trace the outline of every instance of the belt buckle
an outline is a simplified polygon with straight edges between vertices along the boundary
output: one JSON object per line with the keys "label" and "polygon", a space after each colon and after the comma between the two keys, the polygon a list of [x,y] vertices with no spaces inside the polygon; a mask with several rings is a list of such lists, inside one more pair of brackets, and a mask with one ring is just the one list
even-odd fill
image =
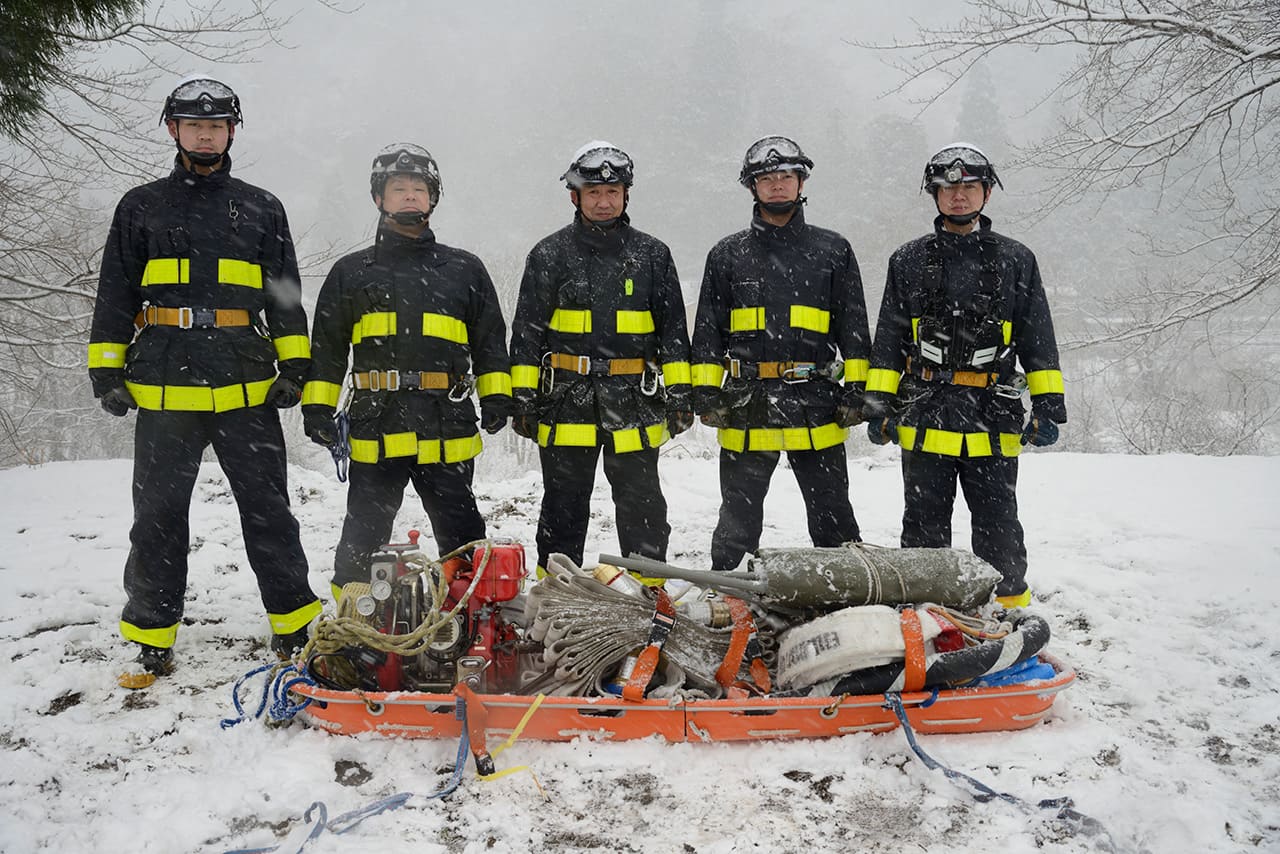
{"label": "belt buckle", "polygon": [[729,358],[726,362],[726,370],[721,383],[721,387],[723,387],[728,378],[739,378],[741,375],[741,361],[736,358]]}
{"label": "belt buckle", "polygon": [[178,322],[177,326],[181,329],[188,330],[193,327],[194,317],[194,310],[189,307],[178,307]]}
{"label": "belt buckle", "polygon": [[195,308],[190,310],[192,314],[192,326],[201,328],[216,327],[217,323],[216,309],[206,308]]}
{"label": "belt buckle", "polygon": [[396,391],[400,389],[399,371],[395,369],[386,371],[387,379],[386,390],[392,391]]}
{"label": "belt buckle", "polygon": [[582,355],[577,357],[578,363],[578,367],[574,370],[581,375],[590,375],[591,371],[591,357],[586,355]]}
{"label": "belt buckle", "polygon": [[397,372],[397,382],[398,390],[413,390],[422,388],[422,373],[417,371],[408,372],[401,378]]}
{"label": "belt buckle", "polygon": [[377,392],[382,389],[382,372],[374,370],[367,373],[368,381],[368,390]]}
{"label": "belt buckle", "polygon": [[804,382],[808,382],[810,374],[817,365],[811,362],[791,362],[787,368],[780,372],[780,377],[785,383],[792,384]]}

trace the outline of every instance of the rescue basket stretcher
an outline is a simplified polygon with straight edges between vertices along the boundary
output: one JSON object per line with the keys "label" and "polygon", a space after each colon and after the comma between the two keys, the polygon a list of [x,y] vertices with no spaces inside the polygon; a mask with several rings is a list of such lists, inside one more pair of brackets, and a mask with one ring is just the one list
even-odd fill
{"label": "rescue basket stretcher", "polygon": [[[506,738],[524,722],[521,738],[558,742],[586,739],[616,741],[658,737],[667,742],[728,742],[836,737],[859,732],[884,733],[900,726],[882,694],[838,697],[750,697],[742,699],[649,699],[630,701],[614,697],[580,697],[480,694],[465,689],[472,727],[480,727],[489,737]],[[1058,694],[1075,680],[1074,670],[1043,652],[1039,658],[1055,670],[1052,678],[998,686],[903,692],[900,697],[911,725],[917,732],[949,734],[1022,730],[1035,725],[1048,714]],[[311,684],[298,684],[290,690],[310,702],[298,715],[310,724],[335,734],[354,735],[366,732],[395,737],[456,739],[461,735],[463,724],[454,714],[459,689],[452,693],[339,691]]]}

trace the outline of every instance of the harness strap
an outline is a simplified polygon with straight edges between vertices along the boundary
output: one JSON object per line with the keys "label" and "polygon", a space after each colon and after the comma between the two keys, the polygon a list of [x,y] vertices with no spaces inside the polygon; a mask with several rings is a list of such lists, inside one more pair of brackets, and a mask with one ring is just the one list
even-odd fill
{"label": "harness strap", "polygon": [[562,353],[548,353],[549,366],[555,369],[570,371],[583,375],[634,375],[643,374],[648,366],[644,358],[593,359],[589,356],[580,356]]}
{"label": "harness strap", "polygon": [[926,381],[936,381],[977,388],[983,388],[998,383],[998,374],[985,372],[955,371],[925,367],[914,363],[915,360],[908,357],[907,368],[910,372]]}
{"label": "harness strap", "polygon": [[905,648],[905,664],[903,674],[904,682],[902,692],[914,692],[922,690],[925,685],[927,664],[923,638],[923,632],[918,613],[915,609],[907,607],[900,610],[900,622]]}
{"label": "harness strap", "polygon": [[220,309],[181,307],[147,306],[135,316],[134,325],[139,331],[149,326],[170,326],[184,329],[202,328],[246,327],[252,324],[252,315],[247,309]]}
{"label": "harness strap", "polygon": [[795,381],[802,381],[823,376],[829,376],[829,366],[809,361],[747,362],[737,359],[727,359],[725,369],[730,377],[752,379],[781,379]]}
{"label": "harness strap", "polygon": [[674,625],[676,617],[676,609],[670,597],[663,588],[655,588],[657,595],[648,643],[640,653],[629,679],[622,692],[623,699],[630,701],[639,701],[643,699],[645,691],[656,670],[662,648]]}
{"label": "harness strap", "polygon": [[354,387],[359,390],[388,391],[395,391],[403,389],[449,389],[455,385],[456,378],[445,372],[435,372],[419,371],[403,372],[392,370],[352,373]]}
{"label": "harness strap", "polygon": [[733,622],[729,647],[716,675],[717,684],[727,688],[734,684],[744,655],[749,656],[751,676],[757,687],[767,694],[771,689],[771,680],[763,656],[763,651],[750,609],[744,601],[735,597],[725,597]]}

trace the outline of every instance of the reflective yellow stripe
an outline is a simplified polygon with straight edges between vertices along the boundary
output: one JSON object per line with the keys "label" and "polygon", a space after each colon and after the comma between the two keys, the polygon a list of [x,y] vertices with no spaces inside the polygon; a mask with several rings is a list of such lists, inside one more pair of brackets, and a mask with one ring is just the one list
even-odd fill
{"label": "reflective yellow stripe", "polygon": [[732,308],[730,315],[730,332],[758,331],[765,328],[765,307]]}
{"label": "reflective yellow stripe", "polygon": [[1064,384],[1061,372],[1057,370],[1042,370],[1027,373],[1028,390],[1032,396],[1049,393],[1064,393]]}
{"label": "reflective yellow stripe", "polygon": [[422,334],[427,337],[435,337],[462,344],[468,343],[468,331],[464,322],[456,318],[445,315],[433,313],[423,313]]}
{"label": "reflective yellow stripe", "polygon": [[903,425],[898,425],[897,432],[898,443],[903,450],[914,450],[917,434],[917,428]]}
{"label": "reflective yellow stripe", "polygon": [[162,648],[171,648],[175,642],[179,624],[162,628],[144,629],[122,620],[119,624],[120,633],[125,640],[146,644],[150,646]]}
{"label": "reflective yellow stripe", "polygon": [[1015,457],[1020,455],[1022,448],[1021,438],[1020,434],[1012,433],[1000,433],[999,439],[1002,455],[1006,457]]}
{"label": "reflective yellow stripe", "polygon": [[655,331],[655,324],[651,311],[628,311],[618,310],[616,317],[617,332],[621,334],[647,334]]}
{"label": "reflective yellow stripe", "polygon": [[615,453],[623,453],[641,450],[643,447],[639,428],[630,428],[621,430],[613,431],[612,436]]}
{"label": "reflective yellow stripe", "polygon": [[844,365],[844,380],[846,383],[857,382],[864,382],[868,379],[869,369],[869,360],[865,359],[846,359]]}
{"label": "reflective yellow stripe", "polygon": [[718,430],[718,439],[721,446],[728,450],[737,452],[748,451],[788,451],[819,450],[843,443],[847,438],[849,429],[840,427],[833,422],[812,428],[805,427],[783,428],[755,428],[745,431],[738,429],[726,428]]}
{"label": "reflective yellow stripe", "polygon": [[263,404],[273,380],[269,379],[255,382],[217,387],[177,386],[159,386],[126,382],[126,387],[130,392],[140,408],[151,410],[220,412]]}
{"label": "reflective yellow stripe", "polygon": [[247,287],[255,289],[262,289],[263,285],[261,266],[255,263],[234,259],[218,259],[218,279],[220,283]]}
{"label": "reflective yellow stripe", "polygon": [[830,324],[830,312],[826,310],[804,305],[792,305],[790,311],[790,323],[793,328],[803,328],[824,334],[828,333]]}
{"label": "reflective yellow stripe", "polygon": [[650,425],[645,428],[648,435],[649,443],[650,447],[658,447],[671,437],[664,422],[654,425]]}
{"label": "reflective yellow stripe", "polygon": [[125,355],[129,345],[120,343],[109,342],[105,343],[91,343],[88,348],[88,368],[122,368],[125,363]]}
{"label": "reflective yellow stripe", "polygon": [[383,313],[372,313],[364,315],[354,324],[351,340],[353,344],[359,344],[364,338],[371,337],[387,336],[396,334],[397,321],[395,312],[385,312]]}
{"label": "reflective yellow stripe", "polygon": [[189,284],[189,260],[174,258],[158,258],[147,261],[141,281],[141,287],[170,284]]}
{"label": "reflective yellow stripe", "polygon": [[719,388],[723,381],[725,370],[722,364],[716,363],[697,363],[692,366],[691,373],[692,383],[695,387],[708,386]]}
{"label": "reflective yellow stripe", "polygon": [[539,380],[539,367],[532,365],[514,365],[511,369],[511,384],[514,389],[532,389],[537,388]]}
{"label": "reflective yellow stripe", "polygon": [[382,441],[385,458],[393,458],[418,455],[418,436],[412,432],[403,432],[394,434],[383,434]]}
{"label": "reflective yellow stripe", "polygon": [[665,363],[662,367],[664,384],[668,386],[679,384],[689,384],[691,381],[691,369],[688,362],[673,362],[669,363]]}
{"label": "reflective yellow stripe", "polygon": [[566,334],[585,334],[592,332],[591,310],[576,310],[557,308],[554,312],[549,324],[549,329]]}
{"label": "reflective yellow stripe", "polygon": [[929,428],[925,432],[924,439],[921,450],[927,453],[932,453],[950,456],[959,456],[963,446],[964,434],[952,431],[947,431]]}
{"label": "reflective yellow stripe", "polygon": [[322,404],[336,408],[341,395],[342,385],[334,383],[315,380],[305,383],[301,400],[302,404]]}
{"label": "reflective yellow stripe", "polygon": [[334,603],[338,602],[342,595],[342,587],[331,582],[330,586],[330,590]]}
{"label": "reflective yellow stripe", "polygon": [[[562,424],[554,424],[554,440],[552,444],[564,446],[570,446],[589,447],[597,444],[597,429],[595,424]],[[540,444],[547,444],[541,442],[542,432],[542,425],[539,426]]]}
{"label": "reflective yellow stripe", "polygon": [[1028,588],[1020,594],[1005,596],[997,596],[996,600],[999,605],[1007,609],[1028,607],[1031,603],[1031,590]]}
{"label": "reflective yellow stripe", "polygon": [[897,394],[901,378],[901,372],[887,369],[876,368],[868,370],[866,385],[866,391],[884,392],[893,395]]}
{"label": "reflective yellow stripe", "polygon": [[965,435],[965,447],[970,457],[978,457],[991,456],[991,441],[990,434],[986,433],[969,433]]}
{"label": "reflective yellow stripe", "polygon": [[354,462],[375,464],[379,460],[380,443],[377,439],[371,440],[351,438],[349,442],[350,452],[350,459]]}
{"label": "reflective yellow stripe", "polygon": [[1013,325],[1011,321],[1002,321],[1003,343],[1008,346],[1012,340],[1012,333]]}
{"label": "reflective yellow stripe", "polygon": [[491,372],[477,376],[476,383],[477,394],[481,397],[497,394],[511,396],[513,383],[511,375],[504,372]]}
{"label": "reflective yellow stripe", "polygon": [[271,625],[274,634],[281,635],[293,633],[307,626],[322,610],[321,603],[317,600],[286,614],[273,614],[268,612],[267,616]]}
{"label": "reflective yellow stripe", "polygon": [[309,359],[311,355],[308,336],[303,335],[289,335],[273,339],[278,359],[282,361],[290,359]]}
{"label": "reflective yellow stripe", "polygon": [[912,342],[919,343],[918,326],[921,319],[917,317],[911,319],[912,333]]}
{"label": "reflective yellow stripe", "polygon": [[454,463],[474,458],[482,451],[483,445],[480,435],[478,433],[468,437],[444,440],[434,439],[419,441],[417,453],[417,464]]}

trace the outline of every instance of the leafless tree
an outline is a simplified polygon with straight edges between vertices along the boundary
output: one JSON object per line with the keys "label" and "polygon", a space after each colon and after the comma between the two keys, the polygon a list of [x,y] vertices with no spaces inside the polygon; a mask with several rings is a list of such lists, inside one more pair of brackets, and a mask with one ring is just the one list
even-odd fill
{"label": "leafless tree", "polygon": [[292,15],[277,13],[275,0],[236,5],[238,12],[212,0],[178,4],[139,4],[138,14],[91,26],[62,28],[53,33],[62,48],[62,60],[48,68],[47,87],[20,121],[8,121],[0,133],[0,353],[0,465],[127,452],[127,431],[95,416],[83,364],[102,241],[111,201],[130,185],[154,178],[167,148],[154,131],[160,107],[144,97],[155,80],[177,79],[194,67],[249,61],[258,49],[275,44]]}

